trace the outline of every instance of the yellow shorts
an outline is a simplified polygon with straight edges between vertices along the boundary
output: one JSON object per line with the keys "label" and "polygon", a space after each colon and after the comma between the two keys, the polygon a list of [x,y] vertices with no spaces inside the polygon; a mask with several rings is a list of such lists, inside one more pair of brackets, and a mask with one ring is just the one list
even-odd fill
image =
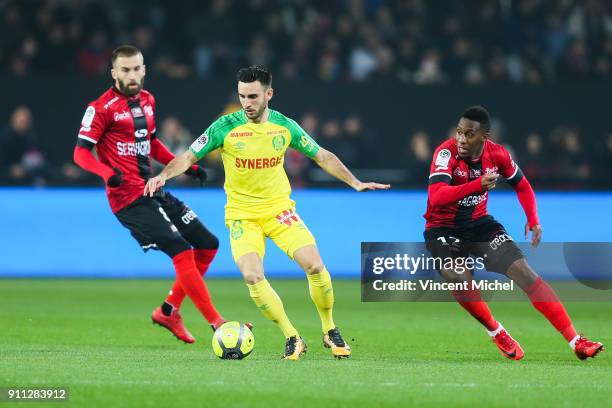
{"label": "yellow shorts", "polygon": [[239,220],[231,219],[226,219],[226,225],[229,229],[232,255],[236,261],[245,254],[252,252],[256,252],[263,259],[265,252],[265,238],[268,237],[282,250],[292,259],[296,250],[307,245],[315,244],[315,240],[312,234],[295,211],[291,208],[280,212],[275,216],[269,218],[253,219],[243,219]]}

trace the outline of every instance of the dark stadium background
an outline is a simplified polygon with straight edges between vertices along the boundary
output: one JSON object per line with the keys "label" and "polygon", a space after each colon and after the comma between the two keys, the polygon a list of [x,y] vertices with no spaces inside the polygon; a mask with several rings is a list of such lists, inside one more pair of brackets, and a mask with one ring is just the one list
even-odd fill
{"label": "dark stadium background", "polygon": [[[546,242],[607,240],[605,219],[599,221],[600,229],[582,228],[582,216],[611,206],[612,129],[610,96],[612,89],[612,7],[606,1],[476,0],[465,1],[375,0],[317,1],[292,0],[132,1],[29,0],[0,2],[0,79],[2,86],[0,105],[0,204],[11,239],[5,239],[5,251],[13,255],[0,259],[0,275],[9,276],[173,277],[163,253],[144,254],[111,215],[99,179],[72,164],[72,152],[85,106],[111,85],[109,55],[118,44],[131,43],[142,49],[147,67],[145,85],[157,98],[159,137],[176,153],[180,153],[220,114],[237,110],[235,74],[239,67],[258,62],[273,70],[275,95],[270,106],[297,120],[324,147],[336,153],[361,179],[391,183],[394,192],[360,195],[330,177],[304,156],[290,150],[284,159],[300,212],[317,237],[326,264],[338,276],[358,276],[361,241],[421,241],[428,169],[433,149],[452,133],[461,111],[469,105],[484,104],[493,115],[492,138],[509,149],[536,189]],[[198,188],[187,176],[171,181],[172,188],[186,188],[178,193],[226,243],[226,229],[223,223],[223,172],[218,153],[204,158],[210,179],[206,188]],[[523,214],[512,191],[503,182],[491,197],[491,209],[516,239],[522,238]],[[271,244],[266,255],[267,273],[297,277],[294,265]],[[221,246],[215,274],[238,277],[226,244]],[[338,246],[337,231],[353,237]],[[46,243],[32,248],[22,243],[33,240]],[[69,256],[74,247],[81,247],[79,259]]]}
{"label": "dark stadium background", "polygon": [[[84,107],[110,86],[109,59],[113,47],[126,42],[142,48],[148,72],[145,85],[157,96],[160,137],[179,153],[219,114],[236,108],[234,75],[239,67],[256,62],[268,66],[275,74],[273,107],[298,120],[322,145],[335,152],[358,173],[392,182],[395,188],[424,188],[428,162],[435,146],[450,134],[463,107],[483,103],[494,115],[493,139],[509,146],[536,189],[610,189],[609,165],[612,154],[612,129],[609,98],[612,74],[612,4],[599,0],[482,0],[456,1],[384,0],[330,1],[281,0],[147,1],[6,1],[0,1],[0,74],[3,95],[0,99],[0,184],[5,185],[101,185],[98,181],[71,165],[71,151]],[[285,163],[296,187],[335,185],[299,155],[289,154]],[[206,163],[213,168],[211,185],[221,186],[223,181],[217,156]]]}
{"label": "dark stadium background", "polygon": [[[544,243],[529,253],[528,260],[556,289],[581,334],[610,346],[612,337],[610,292],[583,286],[582,272],[610,279],[612,217],[612,0],[0,0],[0,369],[0,403],[5,401],[5,387],[69,388],[71,406],[96,407],[220,406],[227,407],[448,407],[597,407],[612,406],[612,366],[608,350],[594,360],[579,361],[564,341],[518,290],[521,302],[491,301],[491,309],[526,349],[525,359],[513,362],[502,357],[478,323],[453,302],[362,302],[361,267],[363,242],[422,244],[429,164],[436,145],[453,134],[460,113],[470,105],[483,104],[492,112],[492,139],[506,146],[535,188]],[[351,359],[336,362],[321,344],[321,329],[302,270],[270,242],[263,262],[268,277],[309,347],[307,355],[295,364],[280,360],[284,338],[254,305],[230,255],[229,234],[224,223],[223,173],[218,153],[202,160],[211,180],[203,189],[185,176],[172,181],[169,190],[187,203],[219,238],[220,249],[206,277],[214,302],[226,318],[255,323],[255,352],[245,361],[221,361],[211,352],[211,330],[189,300],[180,310],[197,344],[183,344],[150,322],[150,312],[164,300],[175,274],[170,259],[158,251],[144,252],[111,213],[101,180],[80,170],[71,160],[85,107],[112,85],[109,58],[114,47],[131,43],[143,51],[147,72],[145,87],[157,97],[158,135],[174,153],[182,153],[218,115],[237,110],[235,72],[252,63],[267,65],[274,74],[272,107],[297,120],[322,146],[334,152],[363,180],[393,184],[391,190],[360,194],[331,179],[310,160],[290,149],[284,158],[298,212],[315,236],[323,259],[334,280],[334,318],[354,351]],[[513,190],[501,183],[490,195],[489,210],[524,248],[525,216]],[[569,259],[567,248],[584,246],[594,255],[585,260],[582,252]],[[477,272],[477,276],[495,280],[498,275]]]}

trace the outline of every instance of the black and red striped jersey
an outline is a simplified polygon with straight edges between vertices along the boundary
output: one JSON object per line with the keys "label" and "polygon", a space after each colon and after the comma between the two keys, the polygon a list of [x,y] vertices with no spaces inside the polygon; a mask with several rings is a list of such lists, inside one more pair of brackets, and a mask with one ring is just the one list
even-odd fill
{"label": "black and red striped jersey", "polygon": [[142,195],[146,181],[152,176],[150,159],[151,141],[155,136],[156,129],[155,112],[155,100],[152,94],[145,90],[141,90],[138,95],[129,97],[118,91],[115,87],[111,87],[96,100],[88,104],[78,134],[78,145],[91,148],[95,146],[99,161],[111,167],[118,167],[123,172],[123,182],[119,187],[113,188],[107,187],[107,195],[112,211],[117,212]]}
{"label": "black and red striped jersey", "polygon": [[[453,186],[457,186],[468,183],[486,174],[498,174],[503,177],[512,185],[516,185],[523,177],[521,170],[512,159],[510,154],[504,147],[485,138],[483,153],[475,160],[459,158],[456,141],[453,137],[439,145],[435,151],[430,168],[429,185],[443,183]],[[488,215],[487,209],[488,193],[481,190],[444,205],[434,207],[428,197],[427,211],[424,216],[426,220],[426,229],[438,227],[463,228],[468,227],[474,222]]]}

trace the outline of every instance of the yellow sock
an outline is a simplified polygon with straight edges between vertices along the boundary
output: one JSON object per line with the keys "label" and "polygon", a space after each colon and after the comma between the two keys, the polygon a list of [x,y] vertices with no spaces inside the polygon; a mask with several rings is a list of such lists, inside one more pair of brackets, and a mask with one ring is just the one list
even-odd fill
{"label": "yellow sock", "polygon": [[319,314],[321,320],[323,332],[325,333],[335,327],[332,316],[332,312],[334,301],[334,294],[330,274],[325,267],[320,274],[306,274],[309,282],[309,292]]}
{"label": "yellow sock", "polygon": [[265,278],[263,280],[252,285],[247,283],[247,285],[251,297],[264,316],[276,324],[281,330],[286,338],[294,336],[299,336],[297,331],[289,320],[284,310],[283,304],[280,298]]}

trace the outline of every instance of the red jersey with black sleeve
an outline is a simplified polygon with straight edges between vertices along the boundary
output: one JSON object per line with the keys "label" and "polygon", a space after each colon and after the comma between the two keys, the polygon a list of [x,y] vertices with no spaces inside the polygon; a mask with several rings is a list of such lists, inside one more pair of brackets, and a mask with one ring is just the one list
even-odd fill
{"label": "red jersey with black sleeve", "polygon": [[531,227],[539,223],[536,210],[535,195],[531,187],[520,169],[512,159],[509,153],[504,147],[485,138],[483,151],[479,158],[475,160],[459,158],[456,141],[453,137],[442,143],[435,151],[430,169],[427,211],[425,215],[426,223],[426,229],[439,227],[454,228],[468,228],[479,220],[488,215],[487,209],[488,193],[482,189],[481,176],[488,174],[498,174],[502,177],[516,190]]}
{"label": "red jersey with black sleeve", "polygon": [[152,176],[150,158],[152,142],[155,138],[156,127],[155,116],[155,100],[152,94],[143,89],[136,96],[127,96],[113,87],[104,92],[97,100],[89,103],[82,120],[78,136],[77,147],[95,148],[104,174],[104,169],[111,171],[113,167],[120,169],[123,174],[123,181],[120,186],[112,188],[107,186],[106,191],[112,211],[116,213],[142,195],[146,181]]}

